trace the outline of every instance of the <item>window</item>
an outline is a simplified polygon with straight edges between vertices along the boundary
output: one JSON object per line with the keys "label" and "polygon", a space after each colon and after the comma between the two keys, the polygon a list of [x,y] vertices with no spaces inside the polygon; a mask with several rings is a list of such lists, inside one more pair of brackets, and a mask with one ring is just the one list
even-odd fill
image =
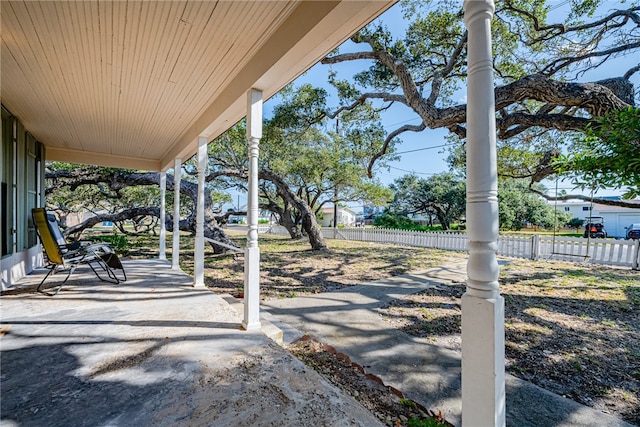
{"label": "window", "polygon": [[14,237],[13,232],[14,202],[13,191],[14,169],[15,164],[13,135],[14,121],[13,117],[3,108],[2,111],[2,150],[0,153],[0,160],[2,164],[0,199],[2,207],[1,232],[1,255],[4,256],[13,252],[13,243]]}
{"label": "window", "polygon": [[37,236],[35,228],[32,222],[31,213],[32,209],[39,206],[39,188],[40,145],[33,136],[28,133],[26,134],[25,173],[26,189],[25,212],[27,217],[24,226],[24,231],[26,238],[26,244],[25,249],[37,245]]}
{"label": "window", "polygon": [[571,211],[570,210],[570,207],[564,207],[564,211],[567,212]]}
{"label": "window", "polygon": [[592,207],[588,206],[590,207],[584,206],[586,207],[582,207],[583,212],[584,211],[588,211],[592,210]]}
{"label": "window", "polygon": [[1,255],[4,256],[30,248],[37,244],[37,236],[31,220],[31,209],[41,204],[44,148],[34,137],[27,132],[22,124],[4,108],[2,108],[2,149],[0,153],[0,205],[2,210],[1,229]]}

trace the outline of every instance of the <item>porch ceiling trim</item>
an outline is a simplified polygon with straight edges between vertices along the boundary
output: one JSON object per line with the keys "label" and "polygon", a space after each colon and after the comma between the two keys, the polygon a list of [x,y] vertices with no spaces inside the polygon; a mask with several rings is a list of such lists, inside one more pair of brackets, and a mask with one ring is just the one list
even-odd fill
{"label": "porch ceiling trim", "polygon": [[73,163],[86,164],[109,167],[117,167],[127,169],[132,169],[150,171],[160,171],[160,164],[159,160],[120,156],[93,152],[66,149],[57,147],[50,146],[46,148],[46,154],[47,160],[68,162]]}

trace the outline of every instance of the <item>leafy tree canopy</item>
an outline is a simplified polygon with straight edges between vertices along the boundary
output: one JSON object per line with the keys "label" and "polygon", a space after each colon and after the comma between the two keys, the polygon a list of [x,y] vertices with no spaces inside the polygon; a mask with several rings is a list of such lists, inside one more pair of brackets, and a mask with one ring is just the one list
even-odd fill
{"label": "leafy tree canopy", "polygon": [[603,188],[626,188],[625,198],[630,199],[640,197],[640,109],[630,107],[623,110],[612,112],[597,120],[586,128],[584,137],[576,139],[572,148],[567,154],[561,155],[555,162],[561,173],[565,172],[571,179],[574,185],[584,190],[589,189],[597,190]]}
{"label": "leafy tree canopy", "polygon": [[[637,78],[640,67],[635,60],[627,69],[620,68],[607,80],[585,81],[588,72],[625,55],[636,55],[640,47],[640,7],[635,3],[609,3],[596,0],[571,2],[564,17],[551,2],[540,0],[505,0],[497,2],[492,26],[497,126],[501,167],[507,176],[527,178],[534,183],[559,173],[552,161],[578,133],[582,132],[598,118],[618,110],[624,110],[639,99],[631,80]],[[409,24],[404,35],[392,34],[384,24],[384,16],[350,38],[353,44],[346,52],[335,52],[323,60],[323,64],[337,64],[357,60],[367,68],[353,76],[341,76],[334,71],[329,78],[340,96],[339,112],[372,102],[382,110],[392,104],[404,105],[421,119],[418,125],[403,125],[386,134],[386,143],[406,132],[419,132],[425,129],[445,128],[463,141],[466,135],[466,105],[461,103],[467,72],[467,36],[460,2],[452,0],[428,1],[402,1],[402,7]],[[369,164],[371,174],[376,161],[385,158],[389,146],[385,143]]]}
{"label": "leafy tree canopy", "polygon": [[[561,227],[567,224],[571,218],[571,214],[557,211],[539,196],[528,191],[529,187],[529,181],[521,179],[501,179],[499,182],[498,197],[499,205],[499,228],[506,230],[519,230],[526,224],[541,227],[547,229],[552,229]],[[542,188],[537,188],[542,191]]]}
{"label": "leafy tree canopy", "polygon": [[[260,142],[260,173],[261,206],[275,213],[293,237],[299,237],[297,230],[306,216],[317,214],[325,204],[347,201],[359,201],[378,205],[385,204],[391,197],[390,192],[376,180],[367,176],[368,159],[381,148],[384,134],[377,112],[367,103],[333,117],[325,115],[327,91],[308,85],[298,87],[290,86],[280,93],[280,103],[274,107],[272,117],[264,122],[263,137]],[[248,167],[246,158],[245,123],[241,122],[209,146],[211,176],[227,185],[243,189],[246,182],[244,178]]]}
{"label": "leafy tree canopy", "polygon": [[404,214],[415,214],[419,213],[433,215],[437,217],[444,230],[448,230],[451,224],[464,215],[466,200],[466,186],[464,178],[457,176],[452,173],[440,173],[427,178],[420,178],[415,175],[406,175],[395,180],[390,187],[396,194],[390,208],[392,212]]}

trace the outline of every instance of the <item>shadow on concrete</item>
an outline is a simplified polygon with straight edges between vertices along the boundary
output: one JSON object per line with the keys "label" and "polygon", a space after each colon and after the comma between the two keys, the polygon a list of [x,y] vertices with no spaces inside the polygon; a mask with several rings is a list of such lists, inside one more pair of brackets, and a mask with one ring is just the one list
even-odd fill
{"label": "shadow on concrete", "polygon": [[[349,356],[352,360],[383,380],[385,384],[395,387],[408,397],[436,412],[441,411],[446,419],[456,425],[460,425],[462,409],[461,394],[461,356],[459,352],[447,350],[428,343],[426,338],[412,337],[386,323],[380,315],[378,309],[389,301],[400,296],[447,284],[464,282],[465,275],[458,266],[433,269],[423,273],[394,278],[365,285],[355,286],[335,292],[289,299],[268,301],[263,304],[273,316],[299,330],[298,335],[307,334]],[[507,426],[630,426],[622,420],[582,405],[507,374],[506,389]],[[296,340],[295,334],[285,335],[285,341]]]}

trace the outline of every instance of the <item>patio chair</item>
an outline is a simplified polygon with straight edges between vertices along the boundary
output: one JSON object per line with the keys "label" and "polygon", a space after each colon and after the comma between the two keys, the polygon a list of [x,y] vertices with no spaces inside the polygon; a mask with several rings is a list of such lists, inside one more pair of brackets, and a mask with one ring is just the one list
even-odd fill
{"label": "patio chair", "polygon": [[[36,291],[51,296],[56,295],[62,288],[76,268],[82,265],[88,265],[100,280],[116,284],[126,280],[126,273],[117,255],[107,243],[98,243],[85,245],[79,242],[67,243],[53,214],[48,214],[44,208],[33,208],[32,213],[33,222],[42,245],[47,261],[46,268],[50,270],[37,287]],[[54,293],[49,293],[41,289],[50,274],[67,270],[67,275]]]}

